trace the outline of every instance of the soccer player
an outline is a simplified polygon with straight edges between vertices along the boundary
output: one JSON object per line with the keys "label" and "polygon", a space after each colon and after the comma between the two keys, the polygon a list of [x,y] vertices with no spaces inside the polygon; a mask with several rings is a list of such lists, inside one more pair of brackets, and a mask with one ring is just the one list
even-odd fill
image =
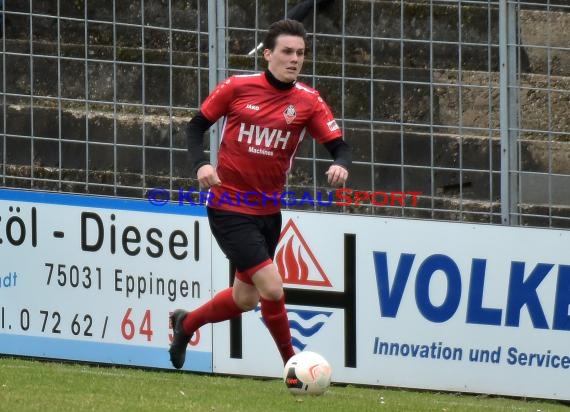
{"label": "soccer player", "polygon": [[[231,319],[260,305],[262,317],[276,344],[284,364],[294,355],[281,277],[273,260],[281,229],[280,195],[284,189],[285,181],[297,149],[307,132],[329,151],[334,160],[327,172],[328,183],[333,186],[341,186],[347,181],[352,152],[342,138],[342,134],[328,106],[315,89],[296,81],[305,58],[307,38],[303,25],[298,21],[286,19],[271,24],[263,43],[267,68],[264,72],[248,75],[235,75],[220,83],[204,101],[199,111],[188,124],[187,133],[189,156],[201,190],[209,190],[207,212],[211,230],[221,249],[236,268],[235,279],[232,286],[216,294],[210,301],[190,312],[180,309],[175,310],[169,318],[174,332],[169,351],[172,365],[179,370],[184,364],[187,346],[192,336],[202,325]],[[204,133],[221,117],[225,117],[216,167],[211,165],[203,149]]]}

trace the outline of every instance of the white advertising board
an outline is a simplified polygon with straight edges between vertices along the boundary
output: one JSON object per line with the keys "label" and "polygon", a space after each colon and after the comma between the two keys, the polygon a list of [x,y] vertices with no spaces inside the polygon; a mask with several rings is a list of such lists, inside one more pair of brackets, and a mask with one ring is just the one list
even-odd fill
{"label": "white advertising board", "polygon": [[[569,400],[568,375],[570,371],[570,255],[565,251],[570,243],[570,231],[330,214],[283,211],[283,228],[275,259],[283,277],[295,351],[312,350],[323,354],[333,366],[333,381],[337,382]],[[193,309],[230,284],[230,267],[212,238],[203,206],[169,204],[159,207],[144,201],[0,189],[0,353],[7,354],[172,369],[167,352],[170,336],[168,313],[177,308]],[[184,370],[281,378],[283,364],[257,309],[234,320],[203,326],[189,347]]]}
{"label": "white advertising board", "polygon": [[[204,208],[169,204],[159,207],[144,201],[0,189],[0,353],[172,369],[167,352],[170,340],[168,313],[177,308],[193,309],[211,298],[211,237]],[[205,372],[211,371],[212,359],[211,330],[206,326],[195,339],[184,369]]]}
{"label": "white advertising board", "polygon": [[[326,214],[285,211],[284,227],[276,258],[286,276],[287,303],[296,348],[317,351],[329,360],[333,368],[333,380],[339,382],[560,399],[570,399],[568,380],[570,373],[570,256],[566,250],[570,242],[570,231]],[[214,372],[280,377],[283,364],[257,311],[242,316],[242,325],[231,330],[226,322],[214,326]]]}

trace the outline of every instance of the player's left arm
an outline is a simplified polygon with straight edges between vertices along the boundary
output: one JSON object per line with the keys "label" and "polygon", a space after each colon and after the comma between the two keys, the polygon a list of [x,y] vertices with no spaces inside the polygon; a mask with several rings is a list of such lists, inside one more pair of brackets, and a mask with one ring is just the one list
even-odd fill
{"label": "player's left arm", "polygon": [[334,118],[330,109],[321,97],[317,94],[314,106],[313,115],[309,124],[309,131],[329,152],[333,159],[333,163],[326,172],[328,183],[334,186],[342,186],[347,181],[352,160],[352,151],[349,145],[342,139],[342,132]]}
{"label": "player's left arm", "polygon": [[349,171],[352,161],[352,151],[349,145],[340,137],[322,144],[329,152],[333,158],[333,164],[331,165],[326,173],[327,175],[328,183],[333,186],[343,186],[347,180],[349,175]]}

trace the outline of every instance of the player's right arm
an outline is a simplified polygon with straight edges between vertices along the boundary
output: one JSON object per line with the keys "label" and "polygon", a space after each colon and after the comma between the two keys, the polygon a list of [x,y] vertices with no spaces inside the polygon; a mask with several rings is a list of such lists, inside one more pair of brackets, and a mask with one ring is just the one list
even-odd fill
{"label": "player's right arm", "polygon": [[188,123],[187,130],[187,140],[190,166],[193,172],[196,174],[200,190],[207,190],[211,187],[221,183],[214,168],[210,163],[209,157],[206,154],[203,147],[203,137],[205,132],[214,124],[209,120],[200,112]]}
{"label": "player's right arm", "polygon": [[190,167],[194,174],[196,174],[199,184],[200,190],[207,190],[211,187],[221,183],[215,169],[211,164],[209,158],[205,153],[203,145],[204,134],[218,119],[226,114],[234,94],[233,85],[230,78],[219,84],[206,99],[197,115],[192,118],[188,124],[187,129],[187,139]]}
{"label": "player's right arm", "polygon": [[192,172],[196,174],[199,169],[203,166],[210,163],[209,157],[205,153],[203,146],[203,138],[204,134],[214,123],[205,117],[200,110],[188,123],[186,131],[189,158],[189,162]]}

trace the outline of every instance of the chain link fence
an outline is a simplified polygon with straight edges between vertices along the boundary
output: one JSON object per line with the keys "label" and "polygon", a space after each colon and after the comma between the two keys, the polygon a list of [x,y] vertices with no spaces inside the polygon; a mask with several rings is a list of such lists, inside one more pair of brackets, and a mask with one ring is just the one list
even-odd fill
{"label": "chain link fence", "polygon": [[[566,0],[489,1],[277,0],[136,0],[127,2],[115,0],[5,0],[2,5],[2,98],[0,148],[1,186],[140,198],[154,187],[168,188],[174,200],[181,189],[196,187],[186,163],[185,126],[213,86],[228,75],[265,69],[261,51],[257,49],[270,22],[289,16],[302,20],[309,32],[308,52],[301,80],[317,89],[330,105],[354,151],[354,164],[347,188],[373,194],[373,200],[325,209],[352,213],[560,228],[570,228],[570,7]],[[324,173],[330,163],[328,152],[308,138],[300,148],[287,188],[293,191],[328,192]],[[209,143],[214,155],[220,128],[215,126]],[[416,197],[391,198],[390,193],[422,193]],[[324,206],[305,206],[316,210],[325,210]]]}

